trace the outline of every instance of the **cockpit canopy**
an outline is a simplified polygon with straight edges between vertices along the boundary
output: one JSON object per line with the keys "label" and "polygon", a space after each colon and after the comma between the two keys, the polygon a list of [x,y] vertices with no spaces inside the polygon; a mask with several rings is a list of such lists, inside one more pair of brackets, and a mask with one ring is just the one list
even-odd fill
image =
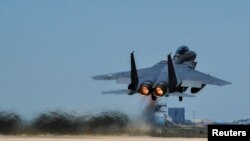
{"label": "cockpit canopy", "polygon": [[189,48],[186,46],[181,46],[176,50],[176,54],[183,55],[188,52],[189,52]]}
{"label": "cockpit canopy", "polygon": [[180,46],[176,51],[176,53],[173,58],[176,63],[179,64],[185,62],[194,62],[194,61],[196,57],[196,53],[192,51],[186,46]]}

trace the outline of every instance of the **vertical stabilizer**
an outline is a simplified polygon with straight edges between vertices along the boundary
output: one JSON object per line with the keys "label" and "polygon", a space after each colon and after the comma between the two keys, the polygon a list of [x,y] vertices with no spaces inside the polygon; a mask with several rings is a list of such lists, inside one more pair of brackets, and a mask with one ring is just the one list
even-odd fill
{"label": "vertical stabilizer", "polygon": [[168,57],[168,72],[169,86],[169,92],[171,93],[176,91],[177,81],[176,75],[173,63],[171,56],[171,54],[169,54]]}
{"label": "vertical stabilizer", "polygon": [[134,55],[134,53],[133,51],[130,55],[131,65],[131,81],[128,87],[128,89],[132,91],[132,93],[135,93],[138,86],[138,80],[139,82],[138,77],[136,66]]}

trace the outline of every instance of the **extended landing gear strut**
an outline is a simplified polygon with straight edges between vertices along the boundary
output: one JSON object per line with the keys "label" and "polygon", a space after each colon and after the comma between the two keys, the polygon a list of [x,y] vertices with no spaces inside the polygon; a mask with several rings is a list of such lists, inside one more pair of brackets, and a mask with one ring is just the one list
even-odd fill
{"label": "extended landing gear strut", "polygon": [[179,100],[180,102],[184,99],[183,98],[182,96],[179,96]]}
{"label": "extended landing gear strut", "polygon": [[152,94],[151,97],[153,101],[156,101],[157,97],[156,96]]}

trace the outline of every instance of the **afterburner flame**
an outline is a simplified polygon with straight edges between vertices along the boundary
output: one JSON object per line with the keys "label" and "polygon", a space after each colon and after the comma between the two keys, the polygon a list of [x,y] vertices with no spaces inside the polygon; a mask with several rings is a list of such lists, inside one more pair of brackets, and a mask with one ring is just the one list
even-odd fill
{"label": "afterburner flame", "polygon": [[148,87],[146,86],[142,86],[140,89],[140,93],[143,95],[149,95],[150,92]]}
{"label": "afterburner flame", "polygon": [[164,91],[161,87],[156,87],[155,90],[155,95],[158,96],[163,96],[165,92]]}

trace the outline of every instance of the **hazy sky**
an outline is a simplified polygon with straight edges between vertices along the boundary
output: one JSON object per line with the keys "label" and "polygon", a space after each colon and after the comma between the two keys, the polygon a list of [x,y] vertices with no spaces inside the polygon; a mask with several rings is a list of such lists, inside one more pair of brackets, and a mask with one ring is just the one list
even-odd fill
{"label": "hazy sky", "polygon": [[86,112],[106,110],[120,110],[132,115],[140,113],[146,100],[139,95],[130,96],[126,95],[102,95],[100,91],[126,88],[126,85],[118,85],[113,82],[93,81],[91,76],[99,74],[129,70],[129,53],[134,50],[138,68],[151,66],[166,57],[171,52],[175,52],[176,48],[185,44],[197,53],[197,69],[233,83],[224,87],[207,86],[194,98],[186,98],[180,103],[176,97],[170,98],[165,98],[169,107],[186,107],[186,118],[192,118],[192,110],[197,118],[206,118],[218,121],[230,121],[243,118],[250,118],[250,65],[249,61],[250,45],[250,1],[246,0],[213,0],[209,1],[195,0],[135,0],[39,0],[0,0],[0,110],[9,110],[17,112],[24,116],[31,116],[42,111],[58,109],[81,112]]}

